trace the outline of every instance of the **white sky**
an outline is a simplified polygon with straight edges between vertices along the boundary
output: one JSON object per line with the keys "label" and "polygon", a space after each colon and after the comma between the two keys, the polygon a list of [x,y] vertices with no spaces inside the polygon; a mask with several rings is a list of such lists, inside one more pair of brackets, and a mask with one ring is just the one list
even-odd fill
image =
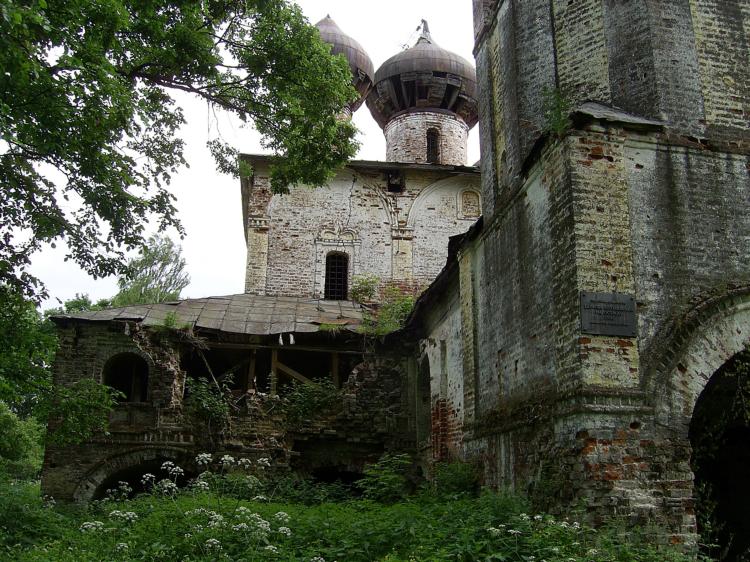
{"label": "white sky", "polygon": [[[173,178],[171,188],[177,199],[176,205],[187,236],[181,243],[191,281],[182,296],[192,298],[240,293],[244,290],[245,251],[239,181],[217,173],[212,159],[205,146],[207,140],[214,137],[218,128],[223,137],[244,152],[262,153],[257,134],[251,129],[239,127],[239,122],[230,116],[211,114],[205,104],[183,94],[176,96],[185,111],[188,122],[180,133],[186,142],[185,156],[190,165]],[[383,0],[372,2],[357,0],[297,0],[312,24],[329,14],[345,32],[361,43],[372,59],[376,69],[386,60],[401,50],[405,44],[412,45],[418,36],[415,32],[422,18],[428,20],[434,42],[472,62],[473,41],[471,3],[442,0]],[[55,250],[48,248],[33,257],[31,271],[46,284],[50,297],[42,306],[47,308],[71,298],[77,293],[88,293],[93,300],[112,296],[117,292],[115,278],[94,280],[72,263],[63,261],[64,251],[59,247]],[[354,116],[354,122],[360,130],[361,147],[357,159],[385,160],[385,142],[382,133],[364,104]],[[469,143],[469,165],[479,159],[478,131],[476,127],[471,131]]]}

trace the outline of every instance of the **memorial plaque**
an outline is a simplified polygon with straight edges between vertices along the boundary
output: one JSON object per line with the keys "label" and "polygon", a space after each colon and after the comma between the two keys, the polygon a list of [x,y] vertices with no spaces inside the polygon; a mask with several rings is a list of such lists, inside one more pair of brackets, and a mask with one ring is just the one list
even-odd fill
{"label": "memorial plaque", "polygon": [[631,337],[636,337],[636,306],[634,296],[620,293],[599,293],[581,292],[581,331],[588,334]]}

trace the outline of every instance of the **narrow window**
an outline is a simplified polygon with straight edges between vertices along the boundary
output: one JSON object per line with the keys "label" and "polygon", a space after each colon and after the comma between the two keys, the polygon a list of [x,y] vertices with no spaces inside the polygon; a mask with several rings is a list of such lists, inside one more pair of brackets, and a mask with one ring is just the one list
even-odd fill
{"label": "narrow window", "polygon": [[110,358],[105,365],[103,371],[103,383],[120,392],[125,396],[120,401],[127,402],[145,402],[147,398],[148,380],[148,366],[145,360],[135,353],[121,353]]}
{"label": "narrow window", "polygon": [[324,299],[329,300],[346,300],[348,293],[348,257],[345,253],[331,252],[326,256],[326,269]]}
{"label": "narrow window", "polygon": [[426,136],[427,146],[427,163],[439,163],[439,130],[432,128],[427,130]]}

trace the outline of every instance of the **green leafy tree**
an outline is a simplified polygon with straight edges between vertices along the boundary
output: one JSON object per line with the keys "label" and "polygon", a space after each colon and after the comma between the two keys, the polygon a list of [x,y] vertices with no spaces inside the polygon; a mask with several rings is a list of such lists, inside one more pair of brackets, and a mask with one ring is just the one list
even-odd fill
{"label": "green leafy tree", "polygon": [[[45,243],[67,242],[69,257],[96,278],[123,272],[125,252],[143,244],[144,224],[153,216],[161,229],[171,226],[181,229],[168,185],[175,171],[185,163],[182,142],[176,135],[186,118],[169,93],[176,90],[192,93],[211,105],[231,112],[244,121],[251,121],[275,156],[271,177],[273,190],[280,191],[297,182],[321,186],[339,166],[354,155],[353,125],[336,117],[355,95],[348,66],[342,57],[334,57],[295,5],[285,0],[188,0],[176,3],[163,0],[72,0],[49,3],[45,0],[0,0],[0,184],[4,189],[0,209],[0,283],[21,289],[27,295],[43,295],[43,286],[27,271],[31,255]],[[208,143],[222,172],[247,173],[238,163],[237,152],[217,138]]]}
{"label": "green leafy tree", "polygon": [[128,262],[127,273],[118,279],[119,292],[111,301],[111,306],[125,306],[135,304],[159,303],[178,299],[182,290],[189,284],[190,280],[189,274],[185,271],[186,263],[181,254],[181,248],[168,237],[156,235],[149,238],[139,257],[133,259]]}
{"label": "green leafy tree", "polygon": [[44,320],[37,310],[34,304],[8,288],[0,287],[0,399],[16,411],[25,415],[31,414],[38,405],[50,391],[50,379],[49,368],[57,346],[57,339],[52,325]]}
{"label": "green leafy tree", "polygon": [[[55,387],[52,383],[51,364],[57,348],[57,339],[53,324],[39,313],[34,303],[25,299],[17,292],[5,287],[0,287],[0,406],[0,423],[3,427],[0,442],[10,435],[23,434],[25,439],[16,443],[31,455],[14,457],[0,450],[0,456],[16,467],[27,467],[35,464],[27,459],[35,456],[33,447],[27,446],[28,436],[35,435],[40,422],[44,423],[49,419],[53,420],[52,429],[47,435],[48,440],[61,444],[80,442],[97,432],[106,430],[108,414],[115,402],[116,394],[112,389],[87,378],[69,387]],[[78,295],[66,304],[66,308],[71,307],[79,310],[91,304],[87,296]]]}

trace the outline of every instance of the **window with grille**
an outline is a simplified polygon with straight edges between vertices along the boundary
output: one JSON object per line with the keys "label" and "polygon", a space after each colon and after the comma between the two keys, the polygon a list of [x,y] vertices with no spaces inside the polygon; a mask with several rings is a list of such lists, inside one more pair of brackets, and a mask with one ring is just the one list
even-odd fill
{"label": "window with grille", "polygon": [[346,300],[348,293],[348,257],[345,253],[332,252],[327,255],[326,260],[326,269],[324,299],[328,300]]}
{"label": "window with grille", "polygon": [[437,129],[428,129],[426,134],[427,148],[427,163],[439,163],[439,133]]}

